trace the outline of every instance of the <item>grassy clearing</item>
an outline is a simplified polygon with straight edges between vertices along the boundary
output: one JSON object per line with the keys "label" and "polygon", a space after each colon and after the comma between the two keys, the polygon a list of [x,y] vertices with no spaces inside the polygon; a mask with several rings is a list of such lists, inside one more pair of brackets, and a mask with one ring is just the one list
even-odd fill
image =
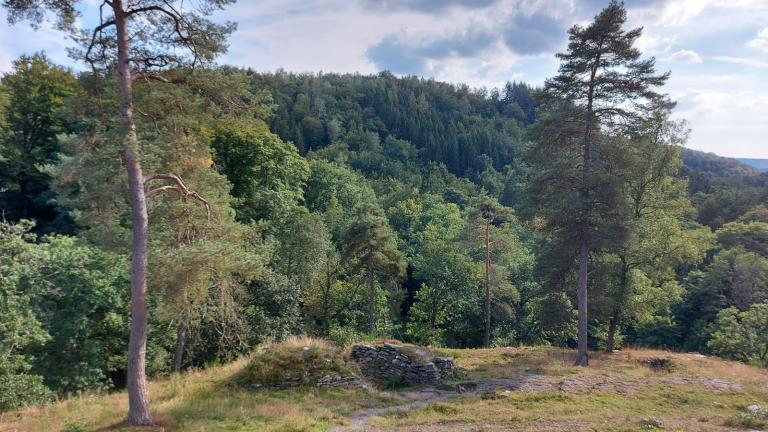
{"label": "grassy clearing", "polygon": [[[202,371],[198,370],[149,383],[153,416],[158,424],[157,428],[130,428],[121,424],[127,409],[127,394],[123,392],[106,395],[90,395],[66,400],[49,406],[25,409],[0,415],[0,432],[64,431],[68,432],[91,431],[140,431],[144,432],[175,431],[324,431],[331,425],[341,424],[352,412],[369,407],[385,405],[388,401],[376,391],[364,389],[323,389],[305,386],[286,390],[254,390],[248,385],[232,385],[253,372],[250,356],[224,366]],[[331,346],[314,340],[291,339],[282,345],[263,345],[252,357],[258,359],[264,353],[304,353],[303,346],[312,346],[312,352],[323,352]],[[271,376],[268,370],[264,376]]]}
{"label": "grassy clearing", "polygon": [[[518,431],[569,431],[576,430],[619,431],[647,431],[660,430],[687,431],[760,430],[766,422],[745,414],[747,405],[755,404],[768,405],[768,371],[697,354],[681,354],[652,350],[628,350],[613,354],[594,353],[589,368],[572,368],[574,357],[571,351],[546,347],[524,347],[515,349],[505,348],[486,350],[453,350],[457,364],[469,371],[470,379],[480,380],[493,377],[514,377],[523,374],[547,377],[553,383],[570,381],[582,384],[569,391],[546,391],[534,393],[512,392],[502,397],[484,397],[479,395],[441,400],[420,409],[372,419],[369,424],[381,431],[442,431],[461,430],[490,431],[513,430]],[[672,365],[669,371],[654,371],[648,364],[648,359],[668,358]],[[618,383],[621,391],[615,391],[615,386],[605,391],[600,385],[605,382]],[[729,383],[741,385],[740,391],[729,389]],[[711,381],[724,387],[707,387]],[[657,420],[664,424],[663,429],[655,426]]]}
{"label": "grassy clearing", "polygon": [[[552,383],[575,382],[581,384],[568,391],[550,390],[528,393],[514,391],[503,396],[490,398],[479,395],[466,395],[433,401],[422,408],[370,418],[366,430],[405,431],[497,430],[548,431],[594,430],[601,431],[651,431],[655,430],[712,431],[760,429],[765,421],[745,415],[750,404],[768,405],[768,371],[694,354],[681,354],[650,350],[628,350],[611,355],[594,354],[589,368],[572,368],[573,355],[571,351],[548,347],[524,347],[481,350],[442,350],[443,354],[454,355],[458,366],[466,369],[471,380],[532,375]],[[322,355],[339,352],[322,342],[294,339],[283,345],[264,346],[251,357],[211,370],[190,372],[151,383],[152,408],[159,427],[140,431],[323,431],[333,426],[344,424],[358,410],[402,403],[397,396],[371,389],[320,389],[307,386],[284,390],[253,389],[231,384],[247,373],[254,373],[249,364],[255,358],[267,360],[280,353],[306,353],[305,346],[314,346]],[[107,395],[93,395],[70,399],[46,407],[25,409],[0,416],[0,431],[132,431],[120,424],[127,405],[125,392]],[[706,383],[707,378],[740,384],[739,390],[676,382],[683,378]],[[646,362],[655,358],[670,358],[670,371],[653,371]],[[604,382],[621,382],[621,391],[596,385]],[[653,425],[658,419],[664,423],[664,430]]]}

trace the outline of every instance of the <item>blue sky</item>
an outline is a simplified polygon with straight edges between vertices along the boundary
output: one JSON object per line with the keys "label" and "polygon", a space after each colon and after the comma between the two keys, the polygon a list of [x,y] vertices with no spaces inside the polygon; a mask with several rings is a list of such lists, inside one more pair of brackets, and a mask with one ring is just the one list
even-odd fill
{"label": "blue sky", "polygon": [[[498,87],[508,80],[521,80],[538,86],[558,71],[554,53],[565,49],[567,28],[576,23],[586,24],[608,0],[242,0],[215,17],[239,23],[238,31],[232,36],[230,51],[219,62],[266,71],[276,70],[374,73],[385,68],[397,74],[412,74],[479,87]],[[626,0],[630,27],[642,26],[646,29],[638,45],[647,56],[655,56],[660,70],[672,70],[672,77],[665,89],[678,103],[675,116],[689,120],[692,133],[687,147],[735,157],[768,158],[768,0]],[[0,71],[8,71],[11,60],[21,54],[44,50],[55,61],[81,69],[67,58],[65,49],[73,42],[47,26],[33,32],[25,23],[11,28],[4,21],[0,26]],[[81,7],[84,22],[91,22],[97,15],[97,0],[84,0]]]}

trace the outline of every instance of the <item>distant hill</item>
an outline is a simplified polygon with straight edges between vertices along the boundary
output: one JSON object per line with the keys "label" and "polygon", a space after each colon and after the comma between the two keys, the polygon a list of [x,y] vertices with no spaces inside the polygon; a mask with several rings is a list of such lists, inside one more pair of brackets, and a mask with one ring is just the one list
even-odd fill
{"label": "distant hill", "polygon": [[717,228],[722,225],[737,218],[749,209],[760,203],[764,203],[768,197],[768,171],[762,172],[757,168],[737,159],[722,157],[714,154],[684,148],[680,155],[684,165],[679,175],[688,180],[689,192],[698,211],[698,221],[713,228]]}
{"label": "distant hill", "polygon": [[768,172],[768,159],[764,159],[742,158],[736,159],[743,163],[753,167],[760,171],[764,172]]}
{"label": "distant hill", "polygon": [[463,177],[470,171],[484,168],[487,157],[496,169],[501,170],[507,165],[517,163],[524,155],[524,128],[534,122],[537,103],[532,96],[534,89],[522,83],[509,83],[500,91],[487,92],[472,89],[465,85],[456,85],[413,77],[398,78],[386,71],[376,75],[298,74],[279,72],[252,75],[254,87],[269,90],[277,107],[269,121],[270,129],[284,140],[293,142],[302,154],[321,149],[335,142],[345,142],[354,150],[367,146],[378,146],[390,137],[410,142],[426,160],[444,163],[450,172]]}
{"label": "distant hill", "polygon": [[723,157],[715,154],[684,148],[681,153],[681,159],[684,165],[681,175],[689,179],[689,188],[692,195],[698,192],[708,192],[717,187],[726,187],[739,189],[757,187],[765,187],[768,182],[766,176],[758,168],[734,158]]}

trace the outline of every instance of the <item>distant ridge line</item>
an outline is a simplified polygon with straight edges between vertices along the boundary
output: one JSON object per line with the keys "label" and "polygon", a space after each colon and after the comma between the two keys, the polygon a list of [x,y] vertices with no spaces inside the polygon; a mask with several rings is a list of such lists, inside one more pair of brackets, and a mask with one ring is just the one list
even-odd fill
{"label": "distant ridge line", "polygon": [[737,160],[758,170],[762,172],[768,172],[768,159],[748,158],[736,158]]}

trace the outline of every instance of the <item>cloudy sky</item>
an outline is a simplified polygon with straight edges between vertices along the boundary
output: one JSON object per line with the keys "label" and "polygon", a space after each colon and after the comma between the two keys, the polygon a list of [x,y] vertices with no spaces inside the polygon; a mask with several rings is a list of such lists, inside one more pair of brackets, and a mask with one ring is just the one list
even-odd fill
{"label": "cloudy sky", "polygon": [[[609,0],[243,0],[216,16],[217,20],[234,20],[240,27],[232,37],[230,51],[220,62],[266,71],[276,70],[372,73],[386,69],[398,74],[412,74],[479,87],[496,87],[508,80],[520,80],[539,86],[558,69],[554,54],[565,49],[567,27],[588,22]],[[768,0],[626,0],[630,26],[644,26],[645,30],[639,46],[647,56],[656,56],[659,69],[673,71],[666,89],[678,103],[676,116],[689,120],[692,132],[688,147],[735,157],[768,158]],[[11,60],[21,54],[44,50],[55,61],[81,69],[67,58],[65,48],[72,44],[64,35],[45,27],[35,32],[23,24],[11,28],[3,21],[0,25],[0,71],[8,71]],[[97,15],[96,0],[82,1],[83,22],[91,22]]]}

